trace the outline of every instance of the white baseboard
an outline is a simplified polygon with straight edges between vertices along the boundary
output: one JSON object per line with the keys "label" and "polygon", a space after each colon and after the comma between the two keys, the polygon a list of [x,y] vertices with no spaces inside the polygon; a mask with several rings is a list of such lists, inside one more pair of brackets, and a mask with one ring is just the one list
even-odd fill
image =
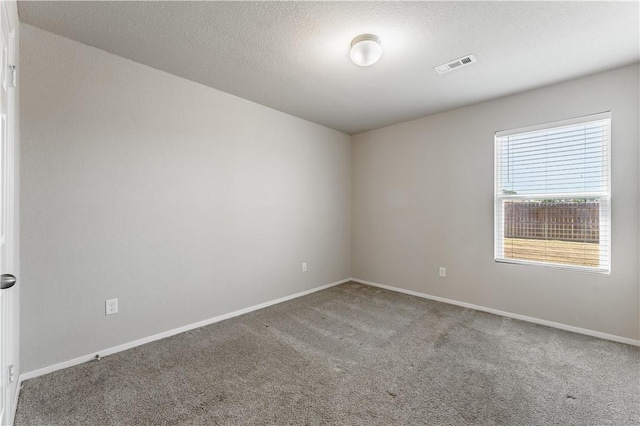
{"label": "white baseboard", "polygon": [[581,334],[635,346],[640,346],[640,340],[636,340],[629,338],[609,334],[555,322],[499,310],[482,306],[436,296],[382,284],[351,277],[352,281],[397,292],[445,303],[472,309],[506,317],[555,328]]}
{"label": "white baseboard", "polygon": [[191,330],[274,305],[351,281],[432,300],[485,312],[564,330],[640,347],[640,341],[632,339],[550,321],[495,309],[409,290],[355,278],[349,278],[270,301],[187,325],[99,351],[35,370],[20,374],[19,379],[18,389],[14,403],[14,413],[17,405],[20,386],[23,381],[86,362],[93,360],[97,353],[102,357]]}
{"label": "white baseboard", "polygon": [[300,297],[332,287],[350,281],[350,278],[339,281],[263,303],[204,320],[133,341],[95,352],[66,361],[24,373],[20,374],[20,384],[24,381],[59,370],[87,362],[93,360],[98,353],[102,357],[126,350],[135,347],[201,327],[254,311]]}

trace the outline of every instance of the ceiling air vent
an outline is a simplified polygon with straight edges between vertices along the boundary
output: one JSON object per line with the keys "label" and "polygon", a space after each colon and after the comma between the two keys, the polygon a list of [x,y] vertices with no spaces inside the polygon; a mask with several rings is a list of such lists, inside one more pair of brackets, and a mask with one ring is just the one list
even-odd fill
{"label": "ceiling air vent", "polygon": [[462,57],[444,64],[434,67],[434,68],[439,74],[443,74],[448,72],[477,62],[477,60],[474,55],[468,55],[463,57]]}

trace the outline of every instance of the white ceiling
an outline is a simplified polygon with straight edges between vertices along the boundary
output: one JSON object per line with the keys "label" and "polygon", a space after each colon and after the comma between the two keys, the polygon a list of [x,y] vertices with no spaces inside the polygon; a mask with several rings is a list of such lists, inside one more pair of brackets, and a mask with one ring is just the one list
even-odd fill
{"label": "white ceiling", "polygon": [[[352,134],[568,79],[640,61],[639,33],[640,23],[638,2],[256,2],[113,2],[21,1],[18,6],[21,21],[138,62],[347,133]],[[357,67],[349,58],[350,40],[361,33],[374,33],[381,36],[384,52],[380,62],[368,68]],[[432,67],[468,54],[475,54],[479,63],[439,76]]]}

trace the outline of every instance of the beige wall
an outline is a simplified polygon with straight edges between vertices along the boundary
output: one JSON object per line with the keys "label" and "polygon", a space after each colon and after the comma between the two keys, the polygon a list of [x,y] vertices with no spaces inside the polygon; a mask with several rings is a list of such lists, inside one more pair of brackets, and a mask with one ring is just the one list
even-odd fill
{"label": "beige wall", "polygon": [[[22,244],[22,372],[26,372],[209,318],[350,277],[350,136],[22,24],[21,52]],[[104,299],[119,298],[120,314],[104,316]],[[301,261],[309,261],[309,272],[301,273]]]}
{"label": "beige wall", "polygon": [[[354,136],[352,150],[352,277],[527,316],[633,339],[639,339],[639,234],[638,230],[639,204],[639,139],[638,120],[639,67],[634,65],[384,128]],[[495,263],[493,259],[493,132],[612,110],[612,273],[606,275],[521,265]],[[438,266],[447,267],[447,278],[438,277]]]}

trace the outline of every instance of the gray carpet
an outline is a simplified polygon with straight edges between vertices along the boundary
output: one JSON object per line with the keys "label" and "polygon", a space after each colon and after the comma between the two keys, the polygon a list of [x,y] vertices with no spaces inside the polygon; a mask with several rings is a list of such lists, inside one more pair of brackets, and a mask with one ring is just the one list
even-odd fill
{"label": "gray carpet", "polygon": [[19,400],[16,425],[215,425],[219,424],[300,425],[632,425],[640,425],[640,352],[637,348],[353,283],[348,283],[307,296],[149,344],[25,382]]}

